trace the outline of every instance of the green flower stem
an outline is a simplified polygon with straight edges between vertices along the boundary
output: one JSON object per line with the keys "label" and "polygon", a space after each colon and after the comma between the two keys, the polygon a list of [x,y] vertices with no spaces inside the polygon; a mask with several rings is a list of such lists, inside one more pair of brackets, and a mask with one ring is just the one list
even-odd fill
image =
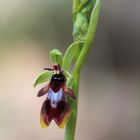
{"label": "green flower stem", "polygon": [[[65,130],[65,140],[74,140],[75,132],[77,117],[78,105],[77,107],[78,103],[78,98],[76,101],[72,101],[71,99],[71,105],[72,111],[70,119],[67,124]],[[78,94],[79,90],[79,86],[80,72],[79,75],[78,73],[74,79],[77,81],[74,81],[73,86],[73,90],[75,94]]]}
{"label": "green flower stem", "polygon": [[[73,90],[77,98],[77,101],[72,101],[71,99],[72,114],[70,119],[68,123],[67,124],[65,131],[65,140],[74,140],[75,131],[76,127],[77,114],[78,102],[79,85],[80,77],[80,75],[81,69],[84,63],[90,49],[93,41],[95,37],[96,30],[99,16],[100,8],[101,3],[100,0],[96,0],[95,5],[92,11],[89,25],[87,34],[86,39],[83,45],[83,47],[76,62],[73,73],[74,82],[73,83]],[[74,1],[74,6],[76,6],[77,2],[76,4],[75,0]]]}

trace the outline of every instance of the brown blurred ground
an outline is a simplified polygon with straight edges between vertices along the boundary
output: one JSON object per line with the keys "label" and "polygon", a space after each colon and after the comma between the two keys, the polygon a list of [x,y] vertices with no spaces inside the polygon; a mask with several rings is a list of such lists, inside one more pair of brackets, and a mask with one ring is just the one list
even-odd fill
{"label": "brown blurred ground", "polygon": [[[64,131],[57,128],[57,127],[53,122],[48,129],[41,129],[39,122],[39,114],[41,105],[45,97],[41,98],[36,98],[36,93],[40,87],[34,89],[32,85],[37,74],[39,74],[44,66],[50,66],[49,57],[49,51],[53,48],[60,48],[63,52],[70,43],[72,39],[71,34],[72,27],[71,16],[71,1],[66,1],[62,0],[58,1],[54,0],[15,0],[11,1],[5,0],[0,0],[0,92],[0,140],[44,140],[48,139],[50,140],[63,139]],[[101,14],[95,42],[91,50],[81,75],[79,106],[79,110],[76,135],[76,140],[140,140],[139,130],[140,132],[140,83],[139,85],[140,77],[140,27],[139,29],[140,21],[140,0],[119,0],[117,1],[107,0],[102,2]]]}

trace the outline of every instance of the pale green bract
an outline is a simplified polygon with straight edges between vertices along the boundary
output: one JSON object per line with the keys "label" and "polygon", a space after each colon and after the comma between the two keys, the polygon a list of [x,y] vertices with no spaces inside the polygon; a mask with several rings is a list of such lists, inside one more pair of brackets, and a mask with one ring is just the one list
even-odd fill
{"label": "pale green bract", "polygon": [[80,42],[78,41],[73,43],[72,43],[68,48],[65,53],[64,58],[63,56],[62,68],[66,70],[70,70],[69,69],[73,60],[76,55],[77,52],[81,46],[80,47]]}

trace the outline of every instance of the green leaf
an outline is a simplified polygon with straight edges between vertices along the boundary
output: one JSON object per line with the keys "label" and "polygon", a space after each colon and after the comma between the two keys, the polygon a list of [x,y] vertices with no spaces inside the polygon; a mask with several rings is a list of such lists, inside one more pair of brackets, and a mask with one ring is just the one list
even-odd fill
{"label": "green leaf", "polygon": [[35,79],[34,87],[39,84],[50,80],[53,74],[53,72],[47,71],[42,73],[37,77],[36,81]]}
{"label": "green leaf", "polygon": [[76,56],[76,54],[80,48],[81,46],[80,47],[80,42],[78,41],[73,43],[72,43],[68,48],[65,53],[63,58],[62,67],[63,69],[68,70],[71,65],[72,62],[74,57]]}
{"label": "green leaf", "polygon": [[58,49],[54,49],[50,52],[50,56],[51,58],[52,64],[59,64],[61,67],[63,56],[62,58],[62,54]]}

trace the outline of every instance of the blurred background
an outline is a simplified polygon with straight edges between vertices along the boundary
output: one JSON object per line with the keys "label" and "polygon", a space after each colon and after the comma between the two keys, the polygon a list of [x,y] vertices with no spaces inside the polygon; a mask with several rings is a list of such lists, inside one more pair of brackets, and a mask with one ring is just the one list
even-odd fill
{"label": "blurred background", "polygon": [[[43,86],[38,86],[35,90],[33,87],[33,83],[36,77],[42,70],[45,66],[51,66],[49,58],[49,51],[53,48],[59,48],[63,53],[72,41],[72,17],[71,13],[72,1],[59,0],[0,0],[0,140],[7,140],[63,140],[64,130],[59,129],[53,121],[49,128],[43,129],[40,127],[39,118],[40,109],[45,97],[39,98],[36,97],[37,91]],[[101,13],[95,41],[93,46],[89,54],[81,74],[80,89],[79,106],[78,119],[76,133],[76,140],[140,140],[140,55],[140,0],[107,0],[102,2]]]}

